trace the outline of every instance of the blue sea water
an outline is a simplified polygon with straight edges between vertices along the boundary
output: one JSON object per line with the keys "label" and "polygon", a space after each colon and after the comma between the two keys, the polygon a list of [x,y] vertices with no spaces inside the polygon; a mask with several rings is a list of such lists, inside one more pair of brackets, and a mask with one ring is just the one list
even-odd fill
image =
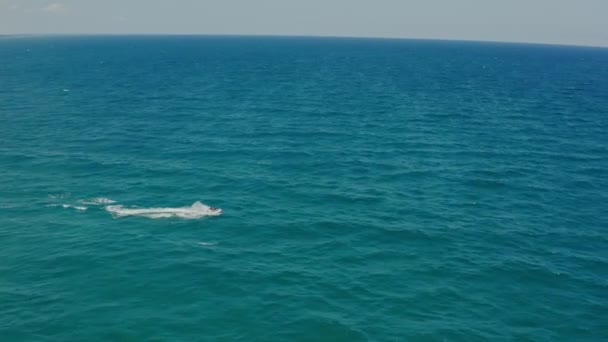
{"label": "blue sea water", "polygon": [[[7,37],[0,38],[0,341],[484,341],[488,340],[597,341],[608,339],[608,49],[514,44],[366,39],[172,36],[124,37]],[[223,209],[223,216],[183,215],[196,200]],[[159,215],[118,215],[122,210],[149,209]]]}

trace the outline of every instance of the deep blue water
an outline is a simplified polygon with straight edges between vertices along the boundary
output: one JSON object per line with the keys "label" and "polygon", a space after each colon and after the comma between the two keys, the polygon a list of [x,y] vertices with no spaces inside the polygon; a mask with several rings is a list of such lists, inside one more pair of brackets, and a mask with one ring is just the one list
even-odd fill
{"label": "deep blue water", "polygon": [[[0,37],[0,341],[483,341],[487,340],[600,341],[608,338],[608,49],[490,43],[312,38],[166,37]],[[108,208],[186,208],[197,201],[223,208],[223,216],[202,218],[126,216],[113,215]]]}

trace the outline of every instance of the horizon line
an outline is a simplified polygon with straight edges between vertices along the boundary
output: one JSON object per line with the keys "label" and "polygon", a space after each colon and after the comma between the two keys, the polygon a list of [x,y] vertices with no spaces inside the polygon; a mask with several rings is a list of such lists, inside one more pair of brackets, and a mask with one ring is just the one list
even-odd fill
{"label": "horizon line", "polygon": [[213,37],[237,37],[300,38],[323,38],[346,39],[362,39],[395,40],[427,41],[450,42],[490,43],[509,44],[534,45],[596,48],[604,49],[608,48],[608,44],[604,45],[599,45],[580,43],[558,43],[534,41],[494,40],[489,39],[445,38],[413,37],[372,36],[338,35],[319,35],[297,34],[273,34],[255,33],[251,34],[243,33],[190,33],[132,32],[109,33],[97,32],[75,32],[71,33],[65,32],[53,32],[49,33],[0,33],[0,38],[11,37],[29,37],[52,36],[57,37],[64,36],[70,36],[74,37],[79,36],[157,36],[190,36]]}

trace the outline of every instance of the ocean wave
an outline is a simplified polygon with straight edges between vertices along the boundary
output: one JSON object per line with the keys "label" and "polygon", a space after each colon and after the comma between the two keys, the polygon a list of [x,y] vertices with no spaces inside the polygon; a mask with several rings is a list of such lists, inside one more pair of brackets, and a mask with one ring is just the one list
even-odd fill
{"label": "ocean wave", "polygon": [[154,219],[175,217],[187,219],[197,219],[208,216],[220,216],[222,213],[222,209],[217,208],[213,208],[198,201],[190,206],[184,207],[170,208],[126,208],[121,205],[113,205],[107,206],[104,208],[115,217],[138,216],[150,218]]}

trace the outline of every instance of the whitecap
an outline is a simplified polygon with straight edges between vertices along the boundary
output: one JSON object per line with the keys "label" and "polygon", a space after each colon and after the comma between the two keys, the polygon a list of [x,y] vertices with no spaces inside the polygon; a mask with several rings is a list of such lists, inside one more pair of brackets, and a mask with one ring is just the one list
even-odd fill
{"label": "whitecap", "polygon": [[107,206],[104,208],[115,217],[138,216],[150,218],[154,219],[175,217],[187,219],[197,219],[208,216],[218,216],[222,214],[222,209],[210,207],[198,201],[191,206],[172,208],[126,208],[121,205],[113,205]]}
{"label": "whitecap", "polygon": [[199,242],[196,244],[203,246],[215,246],[218,244],[214,242]]}

